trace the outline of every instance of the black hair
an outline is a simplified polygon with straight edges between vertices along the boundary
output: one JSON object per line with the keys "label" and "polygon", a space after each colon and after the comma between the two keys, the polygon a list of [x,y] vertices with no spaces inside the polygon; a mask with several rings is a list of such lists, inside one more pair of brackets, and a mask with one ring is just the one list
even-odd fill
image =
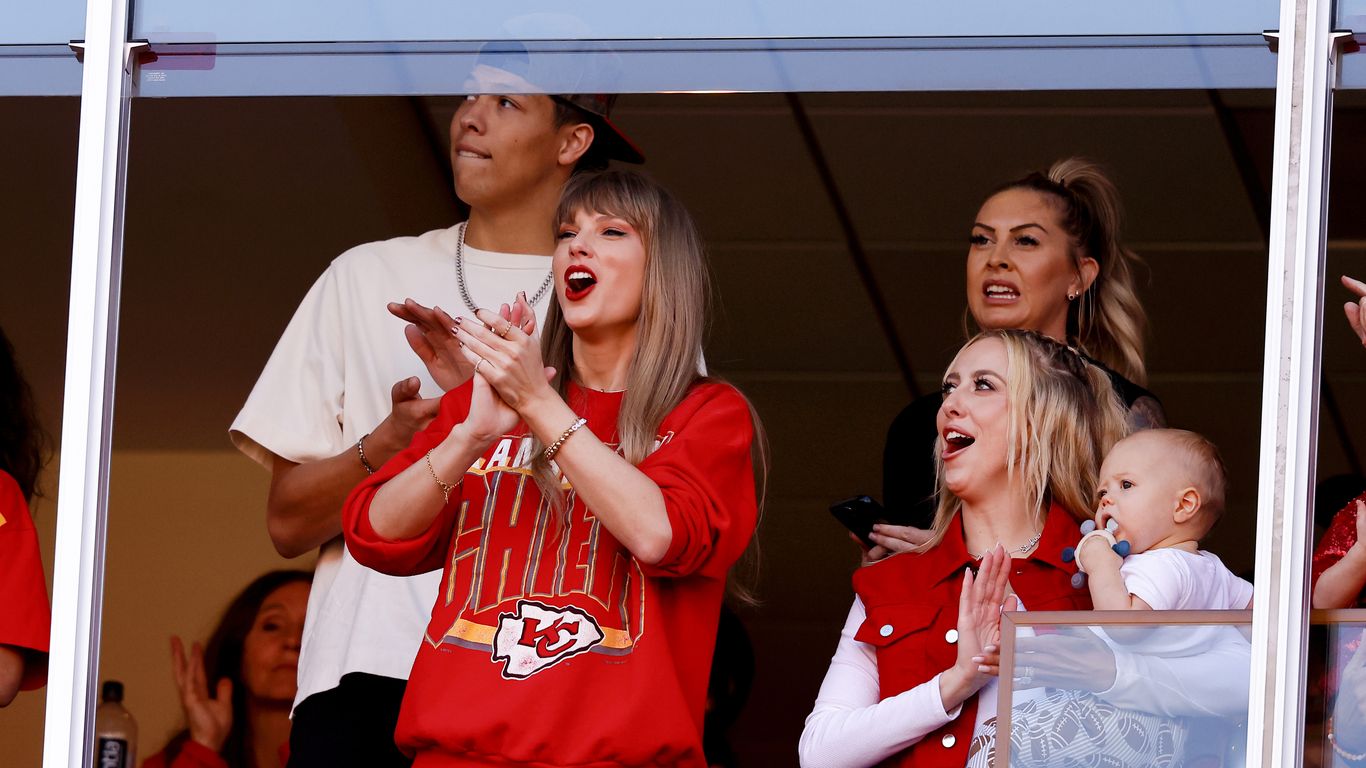
{"label": "black hair", "polygon": [[[211,692],[219,680],[226,678],[232,681],[232,727],[220,753],[230,768],[245,768],[251,765],[251,747],[247,739],[247,692],[242,668],[245,641],[265,600],[280,587],[295,583],[312,583],[312,573],[298,570],[277,570],[266,573],[254,580],[237,595],[225,610],[205,647],[204,662],[207,684]],[[171,764],[191,736],[186,728],[171,738],[165,749],[166,764]]]}
{"label": "black hair", "polygon": [[9,474],[16,480],[26,499],[30,500],[39,493],[38,477],[49,455],[49,439],[39,420],[30,388],[15,357],[13,345],[0,327],[0,469]]}

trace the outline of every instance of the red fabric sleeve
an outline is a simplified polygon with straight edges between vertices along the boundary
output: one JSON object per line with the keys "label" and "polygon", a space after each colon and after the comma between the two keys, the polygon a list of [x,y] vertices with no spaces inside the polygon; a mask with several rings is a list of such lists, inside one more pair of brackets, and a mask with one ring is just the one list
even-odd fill
{"label": "red fabric sleeve", "polygon": [[754,530],[757,512],[754,471],[751,453],[753,426],[747,402],[735,389],[721,383],[699,387],[661,424],[661,434],[668,440],[639,465],[639,469],[659,485],[672,531],[671,544],[659,564],[640,567],[648,577],[678,577],[700,574],[722,579],[731,565],[741,556]]}
{"label": "red fabric sleeve", "polygon": [[370,524],[369,509],[375,494],[384,483],[424,457],[426,453],[440,443],[467,414],[472,387],[469,382],[443,395],[438,416],[422,431],[415,435],[409,447],[394,456],[379,469],[353,489],[346,502],[343,512],[343,532],[347,549],[360,564],[382,573],[397,576],[409,576],[441,569],[464,487],[463,482],[452,491],[450,501],[441,511],[427,530],[412,538],[400,540],[388,540],[378,535]]}
{"label": "red fabric sleeve", "polygon": [[[1311,580],[1311,590],[1317,583],[1323,572],[1341,560],[1356,541],[1356,505],[1358,501],[1366,501],[1366,492],[1351,501],[1343,508],[1336,513],[1329,527],[1316,548],[1312,559]],[[1358,603],[1362,602],[1359,596]]]}
{"label": "red fabric sleeve", "polygon": [[7,473],[0,471],[0,544],[0,603],[0,644],[25,651],[25,668],[20,690],[30,690],[41,687],[46,681],[46,666],[50,629],[50,606],[37,535],[30,516],[26,500],[17,482]]}
{"label": "red fabric sleeve", "polygon": [[141,768],[229,768],[226,760],[218,753],[191,739],[187,739],[174,759],[167,763],[164,750],[142,761]]}

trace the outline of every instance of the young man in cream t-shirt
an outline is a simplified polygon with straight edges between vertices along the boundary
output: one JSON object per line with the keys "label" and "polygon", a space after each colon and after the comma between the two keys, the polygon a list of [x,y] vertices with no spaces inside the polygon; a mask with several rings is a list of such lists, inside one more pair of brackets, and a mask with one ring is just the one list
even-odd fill
{"label": "young man in cream t-shirt", "polygon": [[[405,339],[405,322],[387,312],[386,304],[410,298],[427,307],[438,306],[454,316],[474,314],[470,306],[496,308],[524,290],[541,322],[553,287],[547,287],[554,244],[552,219],[562,186],[577,168],[617,159],[641,163],[643,156],[606,118],[612,99],[604,96],[510,95],[469,96],[459,107],[451,124],[451,160],[458,194],[472,209],[467,222],[444,230],[358,246],[336,258],[303,299],[230,431],[235,446],[272,471],[267,527],[279,553],[292,558],[321,547],[300,653],[299,679],[290,744],[292,767],[405,765],[407,761],[393,745],[393,733],[404,686],[438,590],[439,572],[408,578],[387,577],[358,565],[339,539],[341,506],[351,487],[401,449],[435,416],[441,392],[472,373],[424,363]],[[506,82],[509,91],[531,91],[524,78],[481,66],[474,74],[486,91],[489,82]]]}

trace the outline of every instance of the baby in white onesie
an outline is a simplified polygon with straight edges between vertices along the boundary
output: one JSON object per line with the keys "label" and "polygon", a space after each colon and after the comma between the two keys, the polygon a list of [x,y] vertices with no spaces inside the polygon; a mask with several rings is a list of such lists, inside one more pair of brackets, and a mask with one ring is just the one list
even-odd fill
{"label": "baby in white onesie", "polygon": [[[1226,473],[1216,447],[1202,436],[1185,430],[1153,429],[1137,432],[1114,446],[1102,464],[1097,495],[1096,530],[1085,535],[1075,551],[1079,569],[1085,572],[1095,610],[1239,610],[1251,607],[1253,587],[1224,566],[1217,556],[1199,549],[1199,542],[1217,521],[1224,508]],[[1103,754],[1112,766],[1181,765],[1191,726],[1187,719],[1121,709],[1090,693],[1050,689],[1046,697],[1015,706],[1012,716],[1010,765],[1031,768],[1080,764]],[[1226,643],[1246,642],[1229,626],[1176,626],[1156,628],[1143,626],[1107,628],[1100,636],[1114,649],[1136,654],[1167,657],[1194,656]],[[1115,552],[1124,548],[1127,541],[1128,557]]]}
{"label": "baby in white onesie", "polygon": [[[1199,543],[1223,512],[1226,480],[1224,466],[1216,448],[1206,438],[1186,430],[1154,429],[1137,432],[1115,445],[1102,463],[1097,494],[1096,532],[1085,536],[1077,549],[1078,566],[1086,573],[1095,610],[1201,610],[1250,609],[1253,585],[1230,572],[1215,555],[1199,550]],[[1111,546],[1110,538],[1129,543],[1130,556],[1122,559]]]}

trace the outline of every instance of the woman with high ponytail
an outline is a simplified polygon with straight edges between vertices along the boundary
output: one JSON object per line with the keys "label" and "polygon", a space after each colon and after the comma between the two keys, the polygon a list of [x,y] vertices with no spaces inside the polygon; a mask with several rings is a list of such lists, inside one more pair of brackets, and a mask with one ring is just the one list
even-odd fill
{"label": "woman with high ponytail", "polygon": [[[1135,290],[1137,257],[1121,240],[1122,206],[1116,186],[1097,164],[1074,156],[999,186],[986,199],[972,223],[966,267],[967,316],[978,329],[1023,329],[1037,331],[1073,347],[1103,368],[1127,410],[1131,429],[1166,425],[1160,401],[1144,387],[1147,380],[1144,352],[1147,318]],[[935,432],[931,426],[941,397],[936,393],[912,402],[891,424],[884,452],[884,503],[892,516],[917,528],[927,528],[934,515],[934,474],[930,458]],[[876,528],[872,538],[883,548],[901,551],[923,540],[923,533],[901,525]]]}

